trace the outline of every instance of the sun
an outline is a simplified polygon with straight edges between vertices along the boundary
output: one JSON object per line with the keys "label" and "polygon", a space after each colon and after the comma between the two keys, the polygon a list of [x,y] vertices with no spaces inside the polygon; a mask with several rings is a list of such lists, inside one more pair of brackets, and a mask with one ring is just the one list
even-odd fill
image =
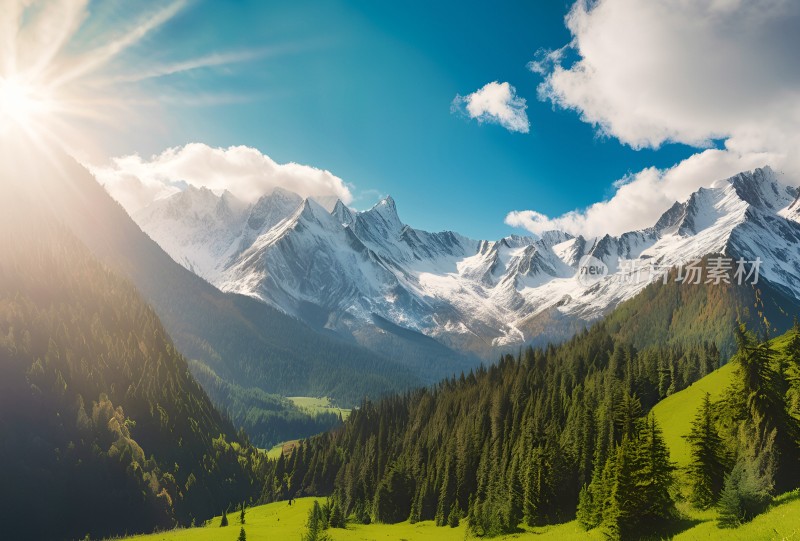
{"label": "sun", "polygon": [[[96,159],[103,153],[97,150],[115,137],[126,138],[131,125],[163,125],[165,121],[164,97],[152,91],[158,78],[173,77],[195,70],[219,68],[228,64],[249,61],[267,52],[260,50],[208,54],[197,57],[178,57],[179,52],[155,55],[148,47],[147,36],[157,31],[186,8],[193,0],[162,0],[148,3],[111,0],[102,4],[113,6],[95,19],[88,0],[0,0],[0,149],[8,149],[10,145],[33,147],[50,153],[51,149],[62,151],[80,160],[91,155]],[[181,91],[170,86],[165,95],[182,96]]]}
{"label": "sun", "polygon": [[86,1],[20,0],[0,0],[3,7],[0,11],[0,145],[30,145],[48,152],[53,148],[74,155],[92,144],[98,130],[126,123],[129,105],[146,102],[146,98],[136,91],[137,77],[125,76],[128,66],[120,58],[124,52],[135,47],[148,34],[162,25],[181,10],[188,0],[173,0],[151,12],[132,9],[130,15],[131,23],[120,27],[102,19],[94,21],[92,39],[87,41],[82,31],[91,14]]}
{"label": "sun", "polygon": [[27,131],[31,131],[38,116],[46,115],[51,108],[51,100],[43,90],[16,78],[0,78],[0,126],[6,129],[15,125]]}

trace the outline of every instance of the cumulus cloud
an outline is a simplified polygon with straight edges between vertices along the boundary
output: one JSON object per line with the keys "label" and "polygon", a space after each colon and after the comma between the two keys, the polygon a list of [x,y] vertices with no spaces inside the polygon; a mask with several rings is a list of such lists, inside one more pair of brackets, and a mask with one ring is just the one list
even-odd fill
{"label": "cumulus cloud", "polygon": [[565,231],[575,235],[596,236],[607,234],[616,235],[654,225],[660,215],[676,201],[683,201],[692,193],[701,187],[709,185],[715,180],[732,176],[738,172],[752,169],[774,162],[777,156],[767,153],[755,153],[744,156],[718,149],[708,149],[693,156],[666,170],[648,168],[617,182],[617,191],[609,200],[596,203],[585,209],[572,211],[558,217],[551,218],[533,210],[513,211],[506,216],[505,223],[514,227],[520,227],[536,234],[555,229]]}
{"label": "cumulus cloud", "polygon": [[491,123],[498,124],[512,132],[528,133],[530,126],[526,111],[527,107],[525,99],[518,96],[514,87],[507,82],[500,83],[496,81],[487,84],[480,89],[466,96],[457,95],[450,106],[452,111],[464,114],[480,123]]}
{"label": "cumulus cloud", "polygon": [[353,198],[349,189],[342,179],[328,171],[295,163],[279,164],[256,149],[244,146],[235,146],[227,148],[215,148],[199,143],[193,143],[180,147],[171,148],[146,160],[137,155],[113,158],[108,166],[88,166],[102,185],[131,213],[143,208],[154,200],[173,194],[187,185],[207,188],[218,193],[227,190],[241,200],[250,202],[277,188],[287,189],[303,197],[312,197],[324,200],[331,198],[339,198],[348,205]]}
{"label": "cumulus cloud", "polygon": [[[665,143],[676,142],[707,149],[667,170],[647,169],[615,183],[617,190],[612,199],[552,219],[532,211],[511,212],[506,223],[536,231],[560,226],[579,233],[621,232],[651,225],[655,216],[700,187],[740,171],[767,164],[783,171],[788,184],[800,184],[800,154],[794,150],[800,146],[800,70],[796,70],[796,51],[800,49],[800,3],[792,0],[652,0],[578,0],[565,19],[573,40],[563,49],[539,52],[528,68],[545,78],[539,87],[539,98],[562,108],[574,110],[604,136],[613,137],[634,148],[656,148]],[[714,140],[723,140],[723,149],[710,149]]]}

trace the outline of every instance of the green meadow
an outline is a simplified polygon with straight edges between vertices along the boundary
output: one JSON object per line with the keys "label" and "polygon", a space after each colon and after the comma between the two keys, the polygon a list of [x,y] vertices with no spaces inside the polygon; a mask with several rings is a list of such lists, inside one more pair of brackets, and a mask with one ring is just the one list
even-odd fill
{"label": "green meadow", "polygon": [[286,397],[291,401],[299,408],[303,409],[310,413],[329,413],[327,412],[339,413],[344,420],[349,416],[351,409],[339,408],[333,405],[329,397],[324,397],[319,398],[299,396],[297,397]]}
{"label": "green meadow", "polygon": [[652,412],[662,428],[664,439],[670,450],[671,458],[679,468],[688,466],[690,459],[690,447],[684,436],[690,432],[692,423],[705,394],[709,393],[712,401],[718,400],[733,380],[735,367],[733,363],[728,363],[685,389],[662,400],[653,408]]}
{"label": "green meadow", "polygon": [[[777,497],[771,510],[739,528],[731,530],[719,529],[716,525],[713,513],[703,513],[701,517],[691,518],[697,524],[673,537],[674,541],[712,540],[717,541],[759,541],[800,539],[800,493],[794,492]],[[308,514],[315,498],[296,499],[291,507],[285,501],[247,509],[244,527],[248,540],[299,540],[304,528]],[[381,540],[458,541],[477,538],[468,534],[465,523],[456,528],[438,527],[431,521],[413,524],[407,522],[391,525],[374,524],[370,525],[349,524],[347,529],[330,529],[326,531],[333,541],[358,541]],[[215,518],[202,527],[175,530],[167,532],[127,538],[132,541],[235,541],[238,537],[241,526],[238,513],[230,513],[228,527],[219,527],[220,517]],[[585,532],[576,521],[565,524],[528,529],[515,534],[493,538],[499,541],[518,539],[524,540],[561,541],[604,540],[603,534],[598,531]]]}

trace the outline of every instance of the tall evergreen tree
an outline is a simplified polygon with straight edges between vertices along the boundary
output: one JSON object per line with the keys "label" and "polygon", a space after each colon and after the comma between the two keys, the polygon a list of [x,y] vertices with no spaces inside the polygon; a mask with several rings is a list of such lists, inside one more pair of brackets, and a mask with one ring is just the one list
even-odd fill
{"label": "tall evergreen tree", "polygon": [[692,500],[695,505],[705,509],[715,504],[724,485],[726,469],[726,456],[724,443],[719,435],[713,416],[710,394],[706,393],[700,408],[692,425],[691,432],[686,438],[691,447],[691,462],[689,468],[689,475],[692,487]]}
{"label": "tall evergreen tree", "polygon": [[764,434],[757,424],[749,421],[740,426],[739,434],[739,450],[737,460],[731,472],[726,476],[719,502],[720,511],[718,521],[720,527],[735,527],[750,520],[765,510],[771,501],[774,488],[774,479],[776,467],[774,443],[776,430]]}
{"label": "tall evergreen tree", "polygon": [[305,531],[301,537],[301,541],[327,541],[330,539],[324,530],[326,525],[321,507],[316,499],[309,513]]}
{"label": "tall evergreen tree", "polygon": [[636,491],[640,505],[635,514],[637,523],[656,525],[671,518],[674,514],[674,504],[669,491],[673,482],[674,465],[670,461],[669,450],[665,443],[661,429],[656,421],[655,416],[651,414],[645,421],[637,450],[637,468],[634,475],[637,487]]}
{"label": "tall evergreen tree", "polygon": [[760,341],[741,324],[737,332],[737,341],[739,348],[737,355],[740,369],[740,386],[746,400],[750,422],[757,424],[754,429],[758,434],[770,434],[774,431],[776,463],[776,472],[777,488],[782,491],[791,489],[800,483],[800,468],[796,467],[800,459],[800,449],[797,444],[800,439],[800,422],[790,414],[785,394],[788,387],[785,370],[781,368],[778,357],[769,337]]}

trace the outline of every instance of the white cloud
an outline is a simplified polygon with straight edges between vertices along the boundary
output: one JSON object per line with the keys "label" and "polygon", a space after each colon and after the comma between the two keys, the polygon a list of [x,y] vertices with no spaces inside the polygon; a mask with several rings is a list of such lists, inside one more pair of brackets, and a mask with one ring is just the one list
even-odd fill
{"label": "white cloud", "polygon": [[559,229],[576,235],[597,236],[608,234],[616,235],[654,225],[661,214],[677,201],[685,200],[689,195],[701,187],[710,185],[714,180],[730,177],[739,172],[774,163],[776,157],[768,153],[757,153],[744,156],[718,149],[709,149],[695,155],[666,170],[647,168],[617,183],[617,191],[609,200],[596,203],[585,209],[572,211],[558,217],[552,218],[532,210],[512,211],[507,216],[505,222],[514,227],[520,227],[537,234],[550,230]]}
{"label": "white cloud", "polygon": [[113,158],[108,166],[88,166],[102,185],[130,212],[134,212],[155,200],[179,191],[184,183],[199,187],[205,187],[218,193],[227,190],[243,201],[252,201],[278,187],[294,192],[303,197],[329,198],[337,197],[347,204],[354,198],[344,181],[328,171],[295,163],[279,164],[256,149],[244,146],[213,148],[197,142],[180,147],[171,148],[147,160],[135,155]]}
{"label": "white cloud", "polygon": [[[583,120],[596,126],[599,132],[636,148],[656,147],[671,141],[705,148],[714,140],[724,139],[724,149],[707,149],[667,170],[647,169],[615,182],[616,193],[607,201],[551,219],[531,211],[511,212],[506,223],[535,231],[559,227],[581,234],[617,233],[648,226],[676,200],[683,200],[698,188],[743,170],[768,164],[784,172],[788,183],[800,184],[800,82],[795,51],[800,50],[800,3],[792,0],[597,0],[578,0],[565,19],[573,38],[567,49],[540,52],[528,68],[545,77],[539,88],[540,98],[579,113]],[[566,60],[577,54],[577,60],[570,65]]]}
{"label": "white cloud", "polygon": [[457,95],[451,105],[451,111],[460,112],[481,123],[485,122],[498,124],[512,132],[529,133],[530,124],[526,112],[527,107],[525,99],[517,96],[516,89],[507,82],[500,83],[496,81],[487,84],[480,89],[466,96]]}

